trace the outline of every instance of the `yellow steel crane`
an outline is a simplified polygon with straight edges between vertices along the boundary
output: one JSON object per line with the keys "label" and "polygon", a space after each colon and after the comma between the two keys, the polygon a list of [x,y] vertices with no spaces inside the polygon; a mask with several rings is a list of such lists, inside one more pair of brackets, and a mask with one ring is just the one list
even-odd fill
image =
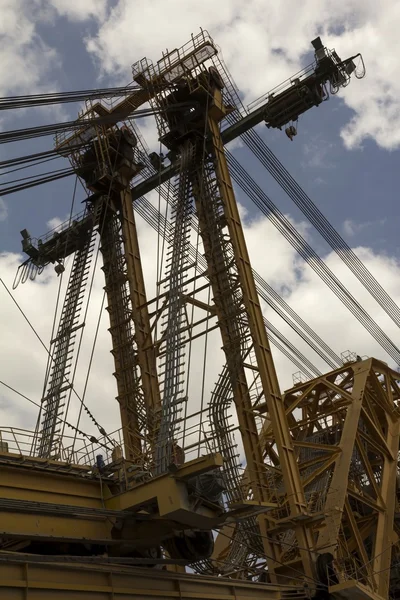
{"label": "yellow steel crane", "polygon": [[[88,191],[85,211],[66,227],[36,243],[24,229],[22,246],[29,257],[19,276],[23,280],[53,262],[61,274],[67,254],[74,257],[58,330],[52,341],[52,360],[31,453],[0,452],[1,522],[0,584],[2,598],[211,598],[306,597],[388,598],[393,591],[392,546],[397,547],[395,525],[397,458],[399,439],[399,374],[375,359],[353,360],[339,369],[281,394],[223,145],[263,120],[270,127],[283,128],[292,140],[298,117],[349,82],[357,56],[343,61],[314,39],[315,63],[258,102],[248,114],[237,116],[236,91],[211,38],[203,31],[182,48],[167,52],[155,66],[145,59],[133,66],[133,79],[140,88],[115,105],[89,102],[73,131],[56,136],[56,151],[67,157]],[[75,336],[83,326],[80,311],[97,233],[100,241],[121,422],[120,443],[99,425],[100,436],[78,450],[67,447],[63,427]],[[135,200],[172,179],[165,192],[172,220],[162,277],[153,300],[147,296],[134,210]],[[205,362],[202,379],[191,348],[218,333],[225,366],[210,395],[209,408],[203,407]],[[146,155],[129,116],[148,101],[156,117],[160,142],[168,150],[167,159],[156,153]],[[232,430],[237,429],[247,470],[239,474],[232,447]],[[198,219],[197,253],[191,258],[191,226],[194,213]],[[206,271],[198,271],[199,253],[205,258]],[[193,396],[202,397],[201,410],[194,410]],[[142,565],[165,565],[168,570],[138,568]],[[234,424],[228,412],[231,399],[235,407]],[[199,575],[180,572],[186,564]],[[213,530],[221,531],[214,544]],[[202,421],[207,409],[210,422]]]}

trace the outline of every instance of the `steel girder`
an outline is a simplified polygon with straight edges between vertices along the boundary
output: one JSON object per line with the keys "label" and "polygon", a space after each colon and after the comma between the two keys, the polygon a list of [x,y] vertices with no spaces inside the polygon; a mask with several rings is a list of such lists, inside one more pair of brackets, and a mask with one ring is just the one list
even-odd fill
{"label": "steel girder", "polygon": [[[351,363],[320,377],[294,387],[284,394],[284,403],[307,502],[307,511],[317,555],[317,571],[320,578],[329,588],[330,592],[350,597],[356,593],[369,597],[386,598],[389,593],[393,594],[391,578],[392,554],[396,554],[399,539],[394,519],[398,504],[396,485],[398,464],[400,417],[399,409],[400,393],[400,374],[375,358]],[[282,472],[276,464],[276,441],[270,421],[266,419],[260,438],[267,464],[273,464],[279,509],[267,516],[275,523],[267,535],[281,540],[280,563],[301,567],[299,547],[294,534]],[[222,560],[227,556],[229,541],[217,540],[214,560]],[[250,489],[249,474],[245,473],[243,482]]]}

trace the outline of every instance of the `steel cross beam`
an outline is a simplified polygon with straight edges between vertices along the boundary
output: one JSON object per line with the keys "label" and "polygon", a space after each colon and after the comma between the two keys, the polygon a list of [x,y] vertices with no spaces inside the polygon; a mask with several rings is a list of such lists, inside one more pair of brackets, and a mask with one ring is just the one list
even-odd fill
{"label": "steel cross beam", "polygon": [[133,568],[127,565],[97,564],[58,564],[47,557],[47,562],[37,562],[29,555],[25,555],[24,563],[8,553],[0,558],[0,593],[2,600],[13,600],[17,598],[26,598],[39,599],[47,597],[56,600],[72,600],[89,597],[94,600],[126,599],[135,600],[152,600],[169,598],[173,600],[192,600],[199,598],[210,600],[217,598],[228,600],[272,600],[289,599],[296,595],[300,598],[303,590],[300,586],[294,587],[288,585],[282,586],[246,581],[173,573],[162,570]]}
{"label": "steel cross beam", "polygon": [[[221,134],[222,143],[226,144],[240,136],[264,120],[265,111],[267,102],[259,108],[251,112],[234,124],[226,128]],[[176,175],[179,169],[179,161],[175,161],[139,184],[131,188],[132,200],[135,200],[155,189],[160,185]],[[211,143],[211,139],[209,136],[209,146]]]}

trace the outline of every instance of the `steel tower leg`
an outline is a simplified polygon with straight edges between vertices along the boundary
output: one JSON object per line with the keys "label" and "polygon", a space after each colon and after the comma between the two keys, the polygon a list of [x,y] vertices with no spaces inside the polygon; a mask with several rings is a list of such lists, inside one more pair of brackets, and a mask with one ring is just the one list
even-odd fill
{"label": "steel tower leg", "polygon": [[[295,520],[296,535],[304,573],[308,577],[314,577],[313,560],[314,541],[310,529],[296,519],[307,514],[306,504],[295,453],[280,391],[249,258],[220,132],[219,121],[224,114],[220,90],[215,90],[213,106],[208,114],[208,128],[211,135],[212,148],[210,156],[212,163],[199,166],[194,183],[194,193],[200,228],[207,260],[227,363],[231,378],[235,402],[254,499],[260,503],[271,499],[256,417],[260,415],[261,406],[255,406],[247,382],[244,350],[247,341],[255,355],[256,365],[252,367],[258,371],[264,395],[264,401],[275,436],[291,518]],[[262,516],[259,521],[265,552],[269,558],[269,572],[274,582],[279,568],[280,543],[268,535],[267,520]],[[232,256],[226,251],[230,247]]]}
{"label": "steel tower leg", "polygon": [[134,325],[137,354],[137,361],[140,369],[141,385],[146,410],[147,422],[146,420],[147,438],[145,444],[148,450],[154,455],[156,439],[160,419],[161,403],[156,358],[156,350],[153,343],[143,272],[141,261],[138,238],[130,190],[126,189],[121,194],[121,201],[120,214],[122,225],[122,232],[129,287],[130,301],[132,308],[132,318]]}
{"label": "steel tower leg", "polygon": [[126,189],[121,192],[118,212],[113,212],[108,207],[101,228],[101,249],[104,263],[103,267],[106,283],[105,288],[107,296],[114,361],[124,440],[126,458],[136,463],[149,466],[154,460],[154,446],[159,414],[160,401],[156,365],[155,350],[153,346],[135,221],[133,211],[130,190]]}
{"label": "steel tower leg", "polygon": [[112,354],[114,359],[117,387],[125,449],[125,457],[134,462],[142,462],[142,448],[141,431],[146,422],[145,407],[140,382],[135,349],[134,334],[132,324],[132,310],[129,297],[127,269],[124,254],[120,219],[117,213],[111,213],[105,215],[101,233],[101,250],[103,257],[103,268],[105,279],[105,290],[107,295],[110,324],[110,331],[112,339]]}

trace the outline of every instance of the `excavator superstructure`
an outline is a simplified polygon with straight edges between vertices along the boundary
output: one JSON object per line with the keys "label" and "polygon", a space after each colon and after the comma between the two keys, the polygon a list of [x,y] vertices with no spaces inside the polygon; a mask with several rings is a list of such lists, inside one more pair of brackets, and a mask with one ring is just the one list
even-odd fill
{"label": "excavator superstructure", "polygon": [[[284,597],[385,599],[398,593],[394,560],[397,550],[397,461],[399,441],[400,375],[379,360],[357,358],[325,375],[298,384],[281,394],[224,146],[262,121],[294,138],[298,117],[349,83],[351,75],[363,76],[362,58],[358,55],[343,61],[314,39],[315,63],[245,110],[213,40],[203,31],[183,47],[166,53],[156,65],[145,59],[133,65],[134,91],[116,104],[89,101],[73,130],[56,135],[56,150],[68,159],[87,192],[84,212],[39,241],[23,230],[23,251],[29,256],[17,274],[15,285],[41,273],[48,264],[54,264],[58,275],[64,274],[66,256],[74,256],[56,333],[51,342],[51,358],[37,426],[29,453],[0,452],[1,520],[0,568],[4,599],[23,588],[29,598],[43,598],[45,588],[55,598],[166,597],[239,598]],[[81,450],[66,444],[65,417],[73,391],[74,345],[85,324],[84,297],[97,242],[101,256],[121,425],[118,439],[97,424],[100,436],[90,436]],[[143,195],[154,189],[166,200],[167,214],[154,213],[165,249],[151,298],[147,293],[135,206],[145,206]],[[147,103],[155,115],[162,152],[148,152],[131,115]],[[208,344],[223,367],[211,387],[206,382]]]}

